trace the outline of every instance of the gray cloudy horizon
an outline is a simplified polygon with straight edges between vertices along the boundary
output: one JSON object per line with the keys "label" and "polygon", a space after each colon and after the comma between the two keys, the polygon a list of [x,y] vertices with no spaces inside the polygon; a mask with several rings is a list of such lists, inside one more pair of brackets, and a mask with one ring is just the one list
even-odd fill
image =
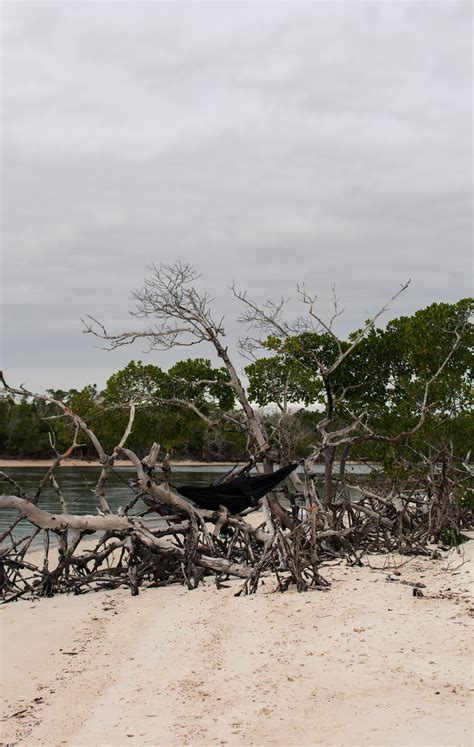
{"label": "gray cloudy horizon", "polygon": [[[130,291],[140,286],[151,263],[189,261],[202,273],[201,284],[215,296],[215,315],[225,314],[230,343],[236,340],[239,309],[227,287],[233,280],[255,299],[295,296],[297,283],[303,282],[320,297],[320,314],[329,314],[332,282],[345,309],[341,332],[356,328],[411,276],[412,283],[383,320],[410,313],[434,301],[453,302],[472,293],[472,4],[465,2],[303,2],[281,3],[37,2],[2,4],[2,366],[12,385],[26,381],[31,389],[82,387],[88,383],[104,384],[108,376],[132,359],[145,359],[140,344],[109,353],[97,349],[91,336],[81,334],[80,318],[88,313],[102,320],[111,332],[132,327]],[[146,358],[164,368],[187,355],[213,357],[207,348],[184,348]]]}

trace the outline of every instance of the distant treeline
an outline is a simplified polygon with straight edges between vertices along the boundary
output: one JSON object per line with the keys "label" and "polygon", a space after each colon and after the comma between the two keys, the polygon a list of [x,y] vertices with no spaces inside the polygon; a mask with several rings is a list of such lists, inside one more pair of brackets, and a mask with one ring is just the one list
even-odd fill
{"label": "distant treeline", "polygon": [[[390,434],[407,430],[416,422],[426,383],[437,371],[457,333],[462,329],[462,341],[444,365],[429,393],[432,404],[423,426],[410,442],[410,448],[421,453],[444,442],[453,444],[457,453],[466,453],[474,442],[472,407],[472,326],[469,321],[473,301],[467,299],[454,304],[433,304],[409,317],[401,317],[388,323],[385,329],[372,328],[362,342],[348,355],[331,382],[341,404],[336,414],[338,428],[360,419],[361,430],[367,421],[380,432]],[[124,368],[111,376],[102,392],[90,383],[80,390],[72,389],[48,391],[52,397],[63,401],[86,421],[108,451],[112,450],[127,421],[130,402],[135,403],[137,411],[129,446],[138,453],[146,454],[151,443],[157,440],[175,459],[224,460],[236,461],[246,459],[248,443],[244,420],[235,400],[226,369],[213,366],[209,360],[188,358],[177,363],[166,372],[152,364],[132,361]],[[305,456],[310,452],[319,434],[314,425],[325,416],[326,401],[323,381],[313,361],[322,359],[328,366],[341,350],[349,348],[352,336],[345,340],[335,338],[331,331],[305,332],[285,340],[269,336],[264,345],[268,354],[245,368],[249,400],[257,407],[266,407],[261,415],[274,431],[279,453],[291,458]],[[59,416],[54,405],[6,395],[0,401],[0,455],[12,458],[39,458],[51,456],[53,446],[59,453],[70,445],[74,433],[69,419]],[[393,445],[365,441],[351,450],[351,459],[388,460]],[[86,444],[76,451],[76,457],[94,458],[96,454],[91,444]]]}

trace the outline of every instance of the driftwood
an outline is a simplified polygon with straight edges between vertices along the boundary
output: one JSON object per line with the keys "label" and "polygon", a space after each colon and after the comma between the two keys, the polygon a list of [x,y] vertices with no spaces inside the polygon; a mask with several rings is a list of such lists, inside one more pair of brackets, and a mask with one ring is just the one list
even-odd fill
{"label": "driftwood", "polygon": [[[214,574],[218,583],[221,577],[234,576],[246,580],[245,591],[255,591],[262,573],[270,569],[276,572],[279,585],[296,584],[299,590],[326,584],[317,571],[315,559],[314,536],[306,534],[286,511],[284,523],[271,511],[272,499],[264,503],[267,514],[264,526],[254,527],[242,517],[230,516],[223,507],[210,511],[197,509],[169,487],[169,461],[166,456],[162,467],[166,482],[160,483],[153,475],[161,448],[155,443],[143,461],[132,451],[124,447],[132,428],[134,415],[133,405],[126,430],[112,454],[107,455],[96,436],[84,421],[58,400],[9,387],[2,376],[4,387],[9,393],[32,396],[52,403],[76,424],[74,443],[63,455],[58,454],[32,498],[8,475],[2,474],[2,479],[14,490],[0,496],[0,509],[16,509],[20,516],[5,530],[1,539],[4,545],[0,552],[0,588],[3,601],[10,601],[23,596],[51,595],[58,592],[82,593],[90,589],[113,588],[128,583],[133,594],[138,594],[140,585],[147,582],[156,585],[179,582],[193,589],[206,574]],[[77,446],[77,434],[79,429],[91,440],[97,451],[102,468],[94,493],[98,502],[98,515],[74,515],[69,512],[67,502],[53,471]],[[138,500],[136,495],[116,513],[112,513],[106,498],[106,484],[117,456],[128,459],[135,468],[136,478],[131,486],[147,499],[147,509],[139,515],[130,513]],[[50,514],[38,506],[42,491],[49,480],[58,494],[62,514]],[[164,515],[162,528],[154,532],[147,528],[140,516],[154,511]],[[41,531],[44,537],[42,561],[33,561],[29,549]],[[19,520],[27,520],[33,530],[21,540],[14,540],[12,533]],[[93,549],[78,551],[82,540],[98,532],[102,535]],[[57,561],[51,568],[50,534],[58,539]]]}
{"label": "driftwood", "polygon": [[[460,532],[472,522],[472,510],[459,502],[460,489],[471,480],[469,470],[456,462],[450,453],[437,454],[438,464],[430,469],[428,481],[421,478],[397,491],[379,483],[379,491],[361,484],[357,500],[344,497],[323,514],[317,504],[295,505],[289,510],[285,509],[286,521],[281,523],[276,516],[268,516],[271,504],[263,504],[262,525],[255,527],[242,516],[230,516],[224,506],[213,512],[196,508],[172,490],[167,482],[159,484],[147,469],[157,464],[159,447],[154,444],[147,459],[143,460],[120,444],[113,453],[131,461],[137,473],[132,486],[147,498],[145,511],[131,514],[136,498],[116,513],[104,512],[106,476],[100,475],[102,493],[95,489],[99,505],[97,515],[72,515],[54,474],[47,472],[58,494],[62,512],[57,514],[48,513],[38,506],[38,491],[31,500],[13,479],[2,473],[2,478],[14,491],[0,496],[0,509],[15,509],[21,520],[29,522],[32,532],[16,542],[7,532],[0,555],[0,588],[3,602],[25,597],[48,596],[62,592],[83,593],[87,591],[127,585],[135,596],[143,585],[185,584],[190,589],[195,588],[205,576],[213,576],[218,585],[227,577],[243,578],[244,584],[237,593],[255,593],[263,576],[274,575],[277,590],[284,591],[293,584],[299,591],[328,588],[328,583],[321,574],[321,565],[335,558],[345,558],[352,564],[359,564],[366,553],[394,552],[432,554],[431,541],[442,541],[445,530]],[[143,515],[164,508],[168,511],[161,528],[150,530],[143,519]],[[29,553],[32,543],[42,531],[44,539],[42,557]],[[96,533],[101,533],[94,545],[80,550],[81,542]],[[50,545],[51,536],[57,537],[57,554],[53,555]]]}
{"label": "driftwood", "polygon": [[[292,475],[291,486],[285,490],[291,506],[286,507],[275,492],[262,500],[260,526],[254,526],[246,516],[230,516],[224,506],[212,511],[198,509],[171,489],[168,455],[159,462],[160,446],[154,443],[144,460],[125,446],[133,427],[135,407],[131,405],[128,425],[111,454],[107,454],[89,425],[59,400],[8,386],[0,374],[4,389],[9,395],[30,397],[53,405],[76,426],[72,445],[62,454],[57,454],[31,497],[10,475],[0,473],[7,490],[0,497],[0,508],[18,511],[18,516],[0,536],[0,596],[4,602],[30,596],[48,596],[60,592],[83,593],[90,590],[128,586],[135,596],[143,585],[184,584],[192,590],[208,575],[218,583],[231,576],[244,580],[239,593],[255,593],[263,577],[271,574],[281,592],[293,585],[300,591],[329,587],[320,570],[329,561],[342,557],[352,564],[360,564],[367,553],[432,553],[431,542],[456,541],[463,529],[472,525],[472,478],[468,463],[457,458],[449,447],[429,454],[414,454],[415,460],[405,471],[411,478],[383,480],[381,476],[370,482],[351,484],[344,470],[350,446],[360,437],[351,435],[351,428],[331,433],[332,441],[327,439],[305,460],[303,476]],[[79,432],[94,445],[102,470],[93,492],[97,500],[97,515],[72,515],[54,470],[81,445],[77,441]],[[245,466],[232,471],[232,476],[256,464],[258,455],[265,471],[271,470],[276,459],[262,424],[250,405],[225,349],[219,346],[219,325],[207,324],[205,311],[192,296],[203,336],[211,338],[228,370],[232,386],[237,393],[256,449]],[[107,500],[107,483],[117,457],[129,460],[136,472],[129,502],[113,514]],[[343,448],[338,477],[334,478],[331,460],[327,461],[323,494],[319,495],[313,466],[323,450]],[[61,514],[50,514],[39,506],[46,484],[51,483],[58,496]],[[153,530],[146,526],[146,515],[155,512],[162,517],[162,526]],[[20,540],[12,535],[19,522],[28,522],[32,531]],[[43,556],[29,552],[42,534]],[[395,443],[411,434],[403,433],[390,440]],[[57,539],[57,553],[52,551],[51,537]],[[161,468],[163,481],[154,476]]]}
{"label": "driftwood", "polygon": [[[63,514],[47,513],[25,497],[10,495],[0,495],[0,509],[14,509],[34,527],[32,534],[6,547],[0,554],[0,580],[4,602],[26,595],[49,595],[63,591],[83,592],[89,589],[112,588],[126,583],[135,595],[143,581],[156,585],[178,581],[194,589],[205,573],[214,573],[218,579],[223,576],[233,576],[250,581],[246,590],[256,590],[261,572],[275,565],[278,550],[278,561],[282,573],[286,570],[280,560],[286,555],[290,564],[288,585],[294,580],[298,588],[324,582],[314,570],[309,554],[301,553],[297,563],[285,545],[285,537],[279,543],[266,532],[254,527],[242,518],[229,516],[222,507],[217,512],[198,510],[168,488],[158,484],[144,472],[140,461],[133,452],[123,450],[137,468],[137,484],[141,491],[154,498],[160,507],[166,506],[174,512],[173,516],[163,522],[169,525],[158,531],[150,531],[141,520],[124,512],[77,516],[69,513],[63,497]],[[44,557],[41,562],[32,562],[27,554],[31,541],[42,530],[45,537]],[[102,536],[93,549],[77,554],[79,541],[95,532],[101,532]],[[59,537],[57,565],[51,570],[49,562],[49,533]],[[211,534],[209,524],[215,524],[215,531]],[[218,534],[225,527],[227,531],[224,536]]]}

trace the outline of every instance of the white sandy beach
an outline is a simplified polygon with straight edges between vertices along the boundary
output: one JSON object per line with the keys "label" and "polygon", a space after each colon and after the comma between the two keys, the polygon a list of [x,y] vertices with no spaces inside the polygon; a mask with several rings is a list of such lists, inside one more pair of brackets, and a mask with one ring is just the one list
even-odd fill
{"label": "white sandy beach", "polygon": [[[136,745],[348,745],[468,747],[472,742],[473,685],[472,674],[472,561],[461,564],[463,556],[454,553],[442,560],[414,558],[400,569],[399,582],[386,583],[387,571],[334,565],[323,572],[334,583],[328,592],[272,594],[268,583],[256,596],[234,598],[237,581],[218,591],[210,580],[192,593],[179,586],[144,590],[134,599],[124,590],[15,603],[1,607],[3,705],[1,742],[5,745],[67,745],[78,747]],[[402,580],[425,582],[424,598],[416,598]],[[371,558],[371,564],[381,569],[388,556]],[[463,548],[464,558],[472,557],[474,542]]]}

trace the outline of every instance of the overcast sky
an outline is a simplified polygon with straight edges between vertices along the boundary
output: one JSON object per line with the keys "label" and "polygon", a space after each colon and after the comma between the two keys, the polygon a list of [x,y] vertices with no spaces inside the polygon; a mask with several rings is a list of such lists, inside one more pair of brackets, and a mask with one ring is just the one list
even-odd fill
{"label": "overcast sky", "polygon": [[[471,3],[450,2],[396,2],[235,3],[13,2],[2,5],[3,53],[2,78],[3,129],[2,300],[2,365],[10,382],[36,389],[102,384],[131,358],[143,358],[140,346],[107,353],[95,348],[92,337],[81,334],[80,317],[87,312],[102,319],[112,331],[130,327],[130,290],[140,285],[150,263],[181,259],[195,264],[203,275],[202,284],[215,295],[216,313],[224,312],[231,341],[235,338],[237,307],[226,287],[233,278],[255,298],[291,296],[302,279],[319,295],[321,314],[329,312],[330,284],[335,282],[346,311],[342,331],[356,327],[410,276],[413,284],[385,318],[407,313],[435,301],[454,301],[472,293],[472,185],[471,166],[472,80]],[[189,350],[149,357],[164,368]]]}

